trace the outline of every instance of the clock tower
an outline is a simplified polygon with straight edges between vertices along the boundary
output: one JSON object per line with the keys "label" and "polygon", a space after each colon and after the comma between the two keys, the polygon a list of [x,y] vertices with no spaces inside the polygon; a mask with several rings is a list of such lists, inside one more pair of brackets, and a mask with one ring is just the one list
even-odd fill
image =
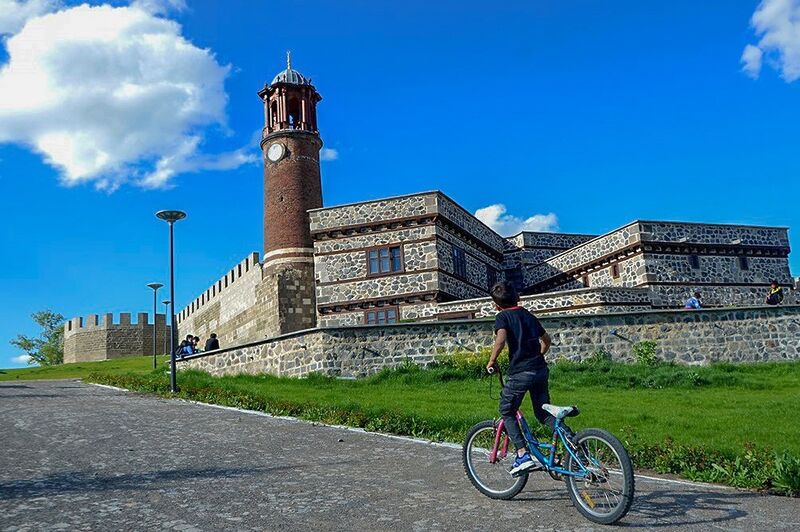
{"label": "clock tower", "polygon": [[264,156],[264,217],[263,221],[264,241],[262,301],[267,335],[282,334],[316,326],[313,242],[310,232],[308,210],[322,207],[322,197],[319,156],[322,144],[317,127],[316,104],[322,99],[310,81],[291,67],[291,55],[287,51],[287,68],[275,76],[258,94],[264,105],[265,124],[260,145]]}

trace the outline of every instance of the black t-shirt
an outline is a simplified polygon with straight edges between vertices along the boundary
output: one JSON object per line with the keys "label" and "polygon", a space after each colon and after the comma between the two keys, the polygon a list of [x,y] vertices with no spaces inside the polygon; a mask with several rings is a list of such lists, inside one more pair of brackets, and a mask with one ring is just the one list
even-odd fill
{"label": "black t-shirt", "polygon": [[510,374],[540,369],[546,367],[546,362],[541,352],[539,340],[546,332],[536,317],[527,310],[521,307],[512,307],[501,311],[497,314],[494,327],[495,332],[501,329],[506,329],[510,364],[508,372]]}

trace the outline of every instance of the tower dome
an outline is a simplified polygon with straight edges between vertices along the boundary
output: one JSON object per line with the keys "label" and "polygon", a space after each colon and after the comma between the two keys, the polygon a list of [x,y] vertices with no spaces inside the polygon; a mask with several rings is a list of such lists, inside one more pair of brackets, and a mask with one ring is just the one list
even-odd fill
{"label": "tower dome", "polygon": [[291,56],[290,51],[287,51],[287,68],[276,75],[272,80],[271,85],[278,83],[285,83],[297,85],[311,85],[311,81],[304,76],[299,72],[293,69],[291,65]]}

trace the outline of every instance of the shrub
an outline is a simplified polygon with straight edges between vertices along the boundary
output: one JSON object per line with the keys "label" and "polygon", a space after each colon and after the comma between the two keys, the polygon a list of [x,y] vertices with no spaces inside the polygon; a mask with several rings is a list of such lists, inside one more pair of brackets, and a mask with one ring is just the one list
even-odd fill
{"label": "shrub", "polygon": [[637,363],[645,365],[654,366],[658,364],[659,360],[656,353],[656,342],[651,340],[644,340],[633,344],[632,349],[634,357]]}
{"label": "shrub", "polygon": [[800,458],[790,455],[787,451],[779,455],[776,455],[774,463],[774,477],[772,480],[772,484],[776,491],[783,494],[791,496],[800,496]]}

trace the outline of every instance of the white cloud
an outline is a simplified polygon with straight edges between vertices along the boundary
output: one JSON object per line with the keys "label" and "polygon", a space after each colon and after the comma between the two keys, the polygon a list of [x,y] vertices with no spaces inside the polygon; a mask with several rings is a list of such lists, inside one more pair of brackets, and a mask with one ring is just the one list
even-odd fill
{"label": "white cloud", "polygon": [[338,159],[339,155],[337,150],[333,148],[322,148],[320,155],[320,161],[333,161]]}
{"label": "white cloud", "polygon": [[762,0],[756,9],[751,19],[751,23],[757,36],[761,37],[757,45],[746,45],[742,55],[743,71],[748,75],[754,78],[758,77],[762,63],[762,56],[766,57],[768,63],[781,73],[782,77],[789,83],[800,78],[800,0]]}
{"label": "white cloud", "polygon": [[27,363],[32,359],[26,354],[22,355],[21,355],[14,357],[11,359],[13,363],[24,364],[22,363]]}
{"label": "white cloud", "polygon": [[742,70],[750,77],[757,79],[761,69],[763,52],[757,46],[747,45],[742,54],[741,61],[743,65]]}
{"label": "white cloud", "polygon": [[62,182],[69,185],[92,182],[100,189],[112,190],[127,181],[150,187],[164,187],[175,174],[208,169],[228,169],[260,159],[246,148],[215,155],[201,153],[205,129],[213,125],[225,132],[227,95],[223,83],[231,67],[218,64],[211,50],[198,48],[182,37],[180,24],[153,14],[166,6],[181,8],[184,2],[168,1],[139,2],[127,7],[82,5],[29,19],[24,28],[5,42],[10,60],[0,68],[0,141],[23,144],[42,154],[47,162],[60,170]]}
{"label": "white cloud", "polygon": [[57,0],[0,0],[0,35],[16,33],[23,27],[28,20],[54,10],[58,4]]}
{"label": "white cloud", "polygon": [[502,236],[511,236],[523,231],[536,231],[551,232],[558,230],[558,222],[557,217],[554,213],[544,214],[536,214],[524,219],[512,215],[506,214],[506,206],[502,204],[495,204],[479,209],[475,212],[475,216]]}
{"label": "white cloud", "polygon": [[185,0],[133,0],[130,5],[154,14],[167,14],[174,11],[178,12],[186,9],[187,7]]}

